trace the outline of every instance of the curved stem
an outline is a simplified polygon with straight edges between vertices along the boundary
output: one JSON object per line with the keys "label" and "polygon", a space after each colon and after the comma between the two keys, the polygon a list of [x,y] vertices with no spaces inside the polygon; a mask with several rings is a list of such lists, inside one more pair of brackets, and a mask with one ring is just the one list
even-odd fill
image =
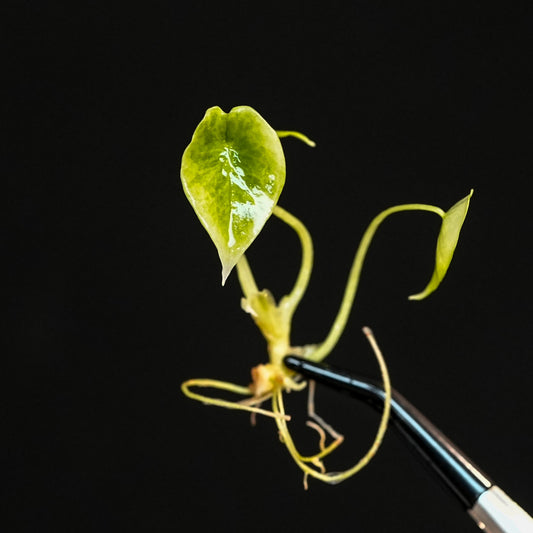
{"label": "curved stem", "polygon": [[290,294],[286,296],[282,299],[282,303],[290,316],[291,316],[301,300],[307,288],[312,270],[313,262],[313,245],[311,237],[306,227],[301,221],[284,209],[279,206],[275,206],[272,213],[291,227],[297,234],[300,240],[302,252],[301,266],[294,286]]}
{"label": "curved stem", "polygon": [[277,130],[276,132],[279,138],[288,137],[290,136],[298,139],[310,146],[315,148],[316,144],[316,143],[300,132],[294,131]]}
{"label": "curved stem", "polygon": [[336,317],[328,335],[324,341],[306,357],[313,361],[321,361],[330,353],[338,341],[344,329],[352,307],[357,289],[364,260],[370,244],[376,231],[380,225],[389,215],[400,212],[417,210],[433,212],[443,217],[445,213],[443,210],[435,206],[424,204],[403,204],[386,209],[374,218],[363,235],[355,256],[349,275],[342,301]]}
{"label": "curved stem", "polygon": [[[297,234],[300,240],[302,251],[302,256],[300,268],[295,284],[289,295],[282,298],[282,303],[286,312],[291,316],[302,298],[307,288],[312,270],[313,262],[313,245],[311,237],[307,229],[301,221],[284,209],[279,206],[275,206],[272,213],[292,228]],[[243,254],[237,263],[237,268],[238,278],[243,292],[246,298],[248,298],[259,291],[249,264],[245,255]]]}

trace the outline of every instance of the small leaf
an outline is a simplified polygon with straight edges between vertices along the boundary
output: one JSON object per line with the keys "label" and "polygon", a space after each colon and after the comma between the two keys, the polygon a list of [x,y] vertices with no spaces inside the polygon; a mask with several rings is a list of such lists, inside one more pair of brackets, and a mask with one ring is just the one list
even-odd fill
{"label": "small leaf", "polygon": [[421,300],[437,289],[444,277],[450,264],[458,241],[460,232],[468,210],[470,199],[473,193],[472,189],[468,195],[458,202],[444,214],[440,231],[438,238],[436,251],[435,266],[431,280],[423,291],[417,294],[409,296],[409,300]]}
{"label": "small leaf", "polygon": [[247,106],[239,106],[226,113],[218,107],[209,108],[194,133],[191,142],[183,154],[181,168],[181,180],[185,193],[195,212],[216,246],[222,265],[222,281],[223,285],[236,263],[260,232],[277,202],[285,181],[285,161],[281,143],[276,133],[255,110]]}

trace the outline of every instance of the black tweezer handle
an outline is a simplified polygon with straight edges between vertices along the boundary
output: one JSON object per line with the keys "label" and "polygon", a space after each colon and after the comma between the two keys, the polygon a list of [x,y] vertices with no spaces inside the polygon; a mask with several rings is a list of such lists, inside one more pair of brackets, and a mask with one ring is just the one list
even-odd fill
{"label": "black tweezer handle", "polygon": [[[391,401],[391,419],[399,431],[452,491],[466,509],[471,509],[478,497],[492,486],[491,481],[439,430],[397,391],[393,390]],[[385,393],[379,382],[355,376],[343,370],[319,363],[315,363],[295,356],[287,356],[284,360],[285,366],[303,376],[336,389],[346,391],[356,398],[364,401],[379,411],[383,410]]]}

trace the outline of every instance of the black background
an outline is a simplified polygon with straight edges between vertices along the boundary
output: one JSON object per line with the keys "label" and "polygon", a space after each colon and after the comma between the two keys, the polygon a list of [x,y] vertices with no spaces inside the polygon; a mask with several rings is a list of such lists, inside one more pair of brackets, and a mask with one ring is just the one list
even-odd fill
{"label": "black background", "polygon": [[[406,296],[422,289],[431,273],[438,218],[428,214],[399,214],[385,223],[372,244],[349,327],[329,360],[359,372],[377,376],[376,366],[360,328],[371,325],[387,358],[394,386],[412,401],[508,493],[532,512],[531,321],[530,115],[526,111],[531,97],[529,36],[532,20],[529,4],[354,2],[274,4],[266,3],[154,2],[135,7],[129,3],[92,5],[19,2],[4,8],[8,57],[4,64],[3,124],[10,141],[3,146],[8,210],[5,248],[8,318],[4,359],[8,366],[7,496],[16,521],[7,531],[325,531],[329,530],[467,532],[477,527],[391,430],[376,458],[361,474],[335,487],[312,480],[304,492],[301,474],[279,442],[271,419],[261,419],[251,428],[248,415],[200,405],[182,396],[178,385],[189,377],[210,377],[248,384],[250,367],[266,360],[264,340],[239,305],[240,291],[234,274],[222,288],[217,253],[184,197],[179,180],[180,156],[208,106],[251,105],[276,129],[297,129],[317,141],[316,149],[286,139],[287,182],[279,203],[304,221],[314,238],[316,258],[311,284],[294,320],[293,343],[320,342],[333,320],[358,240],[371,218],[385,207],[406,202],[434,203],[446,209],[474,188],[475,192],[451,270],[439,291],[423,302],[408,302]],[[291,231],[273,218],[248,253],[258,282],[279,297],[289,290],[298,267],[299,245]],[[347,437],[341,449],[326,463],[334,470],[353,464],[370,443],[379,419],[364,406],[320,388],[317,399],[319,412]],[[304,426],[305,394],[290,396],[296,438],[306,452],[316,446],[316,435]]]}

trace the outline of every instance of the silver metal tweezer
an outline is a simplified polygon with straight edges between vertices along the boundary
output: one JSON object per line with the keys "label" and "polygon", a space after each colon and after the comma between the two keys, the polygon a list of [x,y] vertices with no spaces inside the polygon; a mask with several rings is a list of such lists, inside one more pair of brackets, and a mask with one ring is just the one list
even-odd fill
{"label": "silver metal tweezer", "polygon": [[[533,518],[509,497],[484,474],[438,429],[397,391],[393,390],[391,401],[391,420],[396,428],[451,491],[481,529],[490,533],[533,533]],[[379,411],[383,410],[385,394],[381,384],[376,381],[356,376],[344,370],[320,363],[316,363],[294,356],[287,356],[284,360],[285,365],[305,378],[314,380],[336,390],[348,392],[351,396],[363,401]]]}

